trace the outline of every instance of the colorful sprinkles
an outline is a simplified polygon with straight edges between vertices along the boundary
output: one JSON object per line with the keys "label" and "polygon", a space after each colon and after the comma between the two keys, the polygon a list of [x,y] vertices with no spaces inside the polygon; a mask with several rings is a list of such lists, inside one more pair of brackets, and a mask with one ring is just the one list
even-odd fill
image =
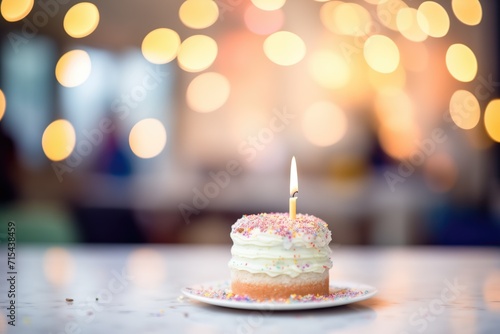
{"label": "colorful sprinkles", "polygon": [[262,232],[268,232],[282,237],[291,239],[298,234],[309,236],[311,242],[321,232],[329,232],[327,223],[320,219],[312,215],[304,214],[297,214],[295,220],[291,220],[288,213],[260,213],[262,214],[249,215],[245,215],[236,222],[232,227],[232,232],[241,234],[244,236],[249,237],[254,229],[258,229]]}
{"label": "colorful sprinkles", "polygon": [[228,301],[245,302],[251,303],[268,302],[291,304],[292,303],[303,303],[320,302],[333,301],[347,299],[347,300],[368,294],[369,290],[364,290],[349,288],[343,288],[331,289],[330,294],[328,295],[313,295],[311,294],[302,296],[293,294],[288,299],[266,300],[261,300],[253,299],[245,295],[239,295],[235,294],[229,289],[225,289],[209,287],[208,288],[194,289],[189,289],[189,292],[196,295],[208,298]]}

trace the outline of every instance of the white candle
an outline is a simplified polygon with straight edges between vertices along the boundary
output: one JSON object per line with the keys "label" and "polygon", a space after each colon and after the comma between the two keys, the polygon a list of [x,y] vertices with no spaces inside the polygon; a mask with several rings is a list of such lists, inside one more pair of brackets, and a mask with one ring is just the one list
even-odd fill
{"label": "white candle", "polygon": [[296,218],[296,207],[297,199],[296,195],[298,194],[298,183],[297,170],[295,157],[293,157],[291,162],[290,183],[290,189],[289,210],[289,215],[290,219],[295,220]]}

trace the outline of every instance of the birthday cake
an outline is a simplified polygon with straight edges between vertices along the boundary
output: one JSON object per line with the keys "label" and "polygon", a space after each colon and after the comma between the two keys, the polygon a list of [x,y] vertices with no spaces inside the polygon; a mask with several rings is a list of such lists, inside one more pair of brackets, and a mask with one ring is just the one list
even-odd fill
{"label": "birthday cake", "polygon": [[256,215],[246,215],[239,219],[233,224],[230,235],[233,242],[231,250],[232,257],[229,263],[231,274],[231,289],[233,293],[260,300],[288,298],[292,295],[327,295],[329,291],[329,270],[332,266],[329,244],[331,240],[331,233],[324,221],[314,216],[305,214],[297,214],[295,220],[290,219],[288,213],[263,213]]}

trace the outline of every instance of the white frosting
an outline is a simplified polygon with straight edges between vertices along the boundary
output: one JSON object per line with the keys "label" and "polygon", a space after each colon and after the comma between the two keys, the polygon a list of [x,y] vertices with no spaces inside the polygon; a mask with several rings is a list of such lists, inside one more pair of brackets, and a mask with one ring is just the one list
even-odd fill
{"label": "white frosting", "polygon": [[264,231],[256,228],[247,233],[243,233],[237,231],[242,222],[243,217],[234,225],[230,235],[234,243],[231,249],[232,257],[228,265],[232,269],[243,270],[253,273],[265,273],[273,277],[280,275],[287,275],[295,278],[302,273],[322,273],[331,268],[332,264],[330,257],[331,251],[328,245],[331,240],[331,234],[325,223],[314,217],[318,221],[325,225],[319,226],[314,235],[301,233],[300,229],[295,229],[293,233],[276,233],[271,229]]}

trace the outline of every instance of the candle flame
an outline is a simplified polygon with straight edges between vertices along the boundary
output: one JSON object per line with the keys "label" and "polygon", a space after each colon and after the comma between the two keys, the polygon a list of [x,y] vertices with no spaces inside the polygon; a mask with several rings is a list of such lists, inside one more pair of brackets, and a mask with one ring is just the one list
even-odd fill
{"label": "candle flame", "polygon": [[293,156],[291,163],[290,182],[290,197],[295,197],[295,196],[298,192],[298,182],[297,169],[295,156]]}

